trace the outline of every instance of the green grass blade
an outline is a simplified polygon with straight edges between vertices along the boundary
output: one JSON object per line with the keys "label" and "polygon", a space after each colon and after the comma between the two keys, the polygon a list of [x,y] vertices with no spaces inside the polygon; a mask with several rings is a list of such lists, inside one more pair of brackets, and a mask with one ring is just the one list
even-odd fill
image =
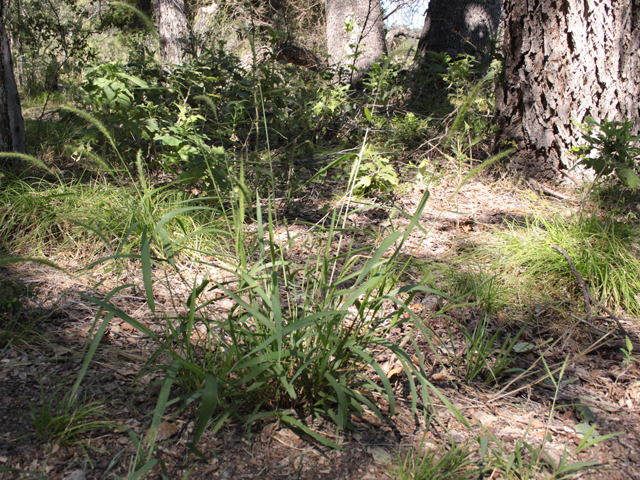
{"label": "green grass blade", "polygon": [[141,260],[143,279],[147,303],[153,314],[155,314],[155,304],[153,288],[153,281],[151,267],[150,242],[147,233],[147,228],[145,227],[142,234],[141,249]]}
{"label": "green grass blade", "polygon": [[275,331],[278,354],[278,362],[281,362],[281,357],[283,345],[283,323],[282,312],[280,302],[280,294],[278,286],[278,280],[277,273],[275,270],[272,274],[272,286],[271,309]]}
{"label": "green grass blade", "polygon": [[84,358],[83,364],[79,372],[76,380],[70,392],[70,399],[75,398],[78,389],[84,377],[102,338],[107,327],[114,315],[114,313],[109,313],[100,324],[95,334],[90,347]]}
{"label": "green grass blade", "polygon": [[120,309],[109,303],[79,292],[78,295],[83,298],[101,307],[110,312],[112,312],[118,317],[133,327],[147,335],[151,338],[157,341],[159,340],[156,334],[147,327],[131,317]]}
{"label": "green grass blade", "polygon": [[154,447],[156,440],[159,426],[162,420],[162,416],[166,408],[173,383],[175,382],[180,365],[179,361],[174,360],[167,369],[163,385],[159,394],[152,422],[147,439],[147,443],[149,446],[149,455],[153,454]]}
{"label": "green grass blade", "polygon": [[4,257],[0,259],[0,265],[25,262],[30,262],[37,263],[51,267],[64,272],[69,273],[65,269],[48,260],[35,258],[25,257]]}
{"label": "green grass blade", "polygon": [[348,411],[348,404],[347,399],[343,390],[343,386],[339,384],[333,377],[330,372],[325,372],[324,377],[329,383],[334,390],[336,394],[338,401],[338,413],[337,424],[339,429],[342,430],[346,423]]}
{"label": "green grass blade", "polygon": [[389,414],[393,415],[395,411],[395,396],[391,385],[387,376],[382,369],[379,364],[375,361],[373,357],[361,349],[357,347],[352,346],[351,350],[357,354],[369,365],[374,369],[380,378],[386,393],[389,404]]}
{"label": "green grass blade", "polygon": [[285,414],[282,414],[279,418],[283,423],[288,424],[300,430],[315,439],[322,444],[329,447],[339,450],[343,450],[343,448],[336,444],[325,438],[302,423],[296,419]]}
{"label": "green grass blade", "polygon": [[141,468],[131,473],[127,476],[127,480],[136,480],[140,478],[144,478],[149,471],[158,464],[159,460],[157,459],[151,459],[144,464]]}
{"label": "green grass blade", "polygon": [[218,383],[217,379],[213,374],[209,374],[205,379],[205,384],[203,390],[203,396],[198,409],[197,419],[197,423],[193,439],[191,445],[195,447],[198,443],[202,435],[218,404]]}

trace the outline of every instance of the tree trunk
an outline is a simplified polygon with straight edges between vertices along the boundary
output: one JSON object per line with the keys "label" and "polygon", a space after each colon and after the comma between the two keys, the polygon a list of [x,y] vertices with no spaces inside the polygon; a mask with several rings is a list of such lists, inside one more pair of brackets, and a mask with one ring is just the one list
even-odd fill
{"label": "tree trunk", "polygon": [[182,65],[184,57],[184,53],[189,34],[184,5],[184,0],[153,0],[154,6],[154,11],[161,47],[161,54],[162,66]]}
{"label": "tree trunk", "polygon": [[16,4],[17,18],[19,27],[15,38],[11,40],[15,40],[15,44],[17,47],[17,59],[18,79],[20,87],[25,88],[24,64],[24,47],[22,37],[21,28],[23,24],[22,13],[22,5],[21,0],[16,0]]}
{"label": "tree trunk", "polygon": [[346,66],[352,65],[358,70],[351,73],[351,80],[355,81],[362,77],[363,73],[386,53],[386,48],[383,25],[383,18],[380,0],[326,0],[327,45],[331,63],[335,65]]}
{"label": "tree trunk", "polygon": [[496,86],[496,106],[499,131],[496,140],[516,143],[520,149],[513,162],[528,175],[544,179],[556,178],[559,170],[569,167],[572,159],[567,153],[571,147],[581,142],[581,131],[571,120],[582,123],[587,115],[598,121],[630,119],[634,122],[634,134],[640,130],[640,0],[505,0],[506,22],[504,48],[504,82]]}
{"label": "tree trunk", "polygon": [[454,59],[460,54],[469,54],[474,55],[484,50],[492,36],[497,35],[502,4],[502,0],[430,0],[424,26],[420,38],[417,55],[421,58],[425,57],[426,51],[443,52],[447,53]]}
{"label": "tree trunk", "polygon": [[25,135],[24,120],[22,115],[19,96],[14,76],[11,52],[8,35],[5,29],[5,0],[0,0],[0,151],[6,152],[10,151],[24,153],[25,149]]}

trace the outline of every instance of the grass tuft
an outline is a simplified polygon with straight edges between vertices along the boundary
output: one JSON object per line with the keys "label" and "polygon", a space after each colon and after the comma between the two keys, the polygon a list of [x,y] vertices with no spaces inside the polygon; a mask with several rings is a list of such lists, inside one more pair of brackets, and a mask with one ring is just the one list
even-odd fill
{"label": "grass tuft", "polygon": [[[31,255],[45,255],[65,251],[82,252],[85,258],[104,253],[113,244],[121,243],[119,251],[126,252],[135,247],[145,225],[150,222],[159,222],[168,212],[194,204],[182,191],[156,189],[146,195],[143,202],[135,189],[115,186],[105,182],[59,184],[40,180],[33,182],[14,179],[5,182],[0,190],[0,238],[5,239],[0,246],[2,253],[12,255],[27,252]],[[174,214],[164,226],[169,235],[192,233],[185,239],[186,247],[194,248],[203,246],[213,249],[223,247],[220,238],[211,237],[207,240],[197,234],[198,230],[212,227],[218,212],[208,208],[204,209],[186,209]]]}
{"label": "grass tuft", "polygon": [[527,285],[539,292],[543,290],[566,291],[576,298],[581,297],[581,292],[566,260],[550,247],[555,244],[561,246],[571,257],[578,271],[590,286],[592,295],[602,303],[614,309],[623,309],[636,317],[640,312],[640,306],[636,297],[640,289],[640,260],[637,241],[638,235],[637,227],[618,222],[612,217],[593,214],[568,219],[557,217],[552,219],[536,218],[528,221],[522,229],[512,224],[508,232],[500,236],[503,243],[493,247],[497,260],[496,264],[507,281],[516,281],[521,285]]}
{"label": "grass tuft", "polygon": [[481,471],[472,458],[470,450],[465,446],[458,446],[454,445],[449,449],[441,448],[428,450],[422,454],[415,448],[410,449],[403,459],[397,462],[391,469],[394,480],[468,480],[480,478]]}

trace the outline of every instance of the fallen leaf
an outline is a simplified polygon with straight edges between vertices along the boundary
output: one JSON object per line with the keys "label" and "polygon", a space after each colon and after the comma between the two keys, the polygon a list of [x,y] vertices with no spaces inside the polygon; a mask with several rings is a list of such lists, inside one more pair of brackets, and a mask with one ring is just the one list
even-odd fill
{"label": "fallen leaf", "polygon": [[166,422],[162,422],[158,427],[157,438],[156,436],[157,441],[163,441],[175,435],[178,431],[178,427],[174,424]]}
{"label": "fallen leaf", "polygon": [[521,342],[513,346],[513,351],[520,354],[525,354],[534,351],[535,347],[535,345],[529,342]]}
{"label": "fallen leaf", "polygon": [[391,379],[394,375],[398,375],[403,372],[403,368],[401,367],[398,367],[391,369],[387,374],[388,379]]}
{"label": "fallen leaf", "polygon": [[578,437],[582,438],[590,432],[591,432],[587,441],[590,441],[600,435],[597,430],[590,431],[592,427],[589,423],[579,423],[574,427]]}
{"label": "fallen leaf", "polygon": [[268,441],[277,425],[278,425],[278,422],[274,422],[267,424],[263,429],[261,433],[261,440],[265,443]]}

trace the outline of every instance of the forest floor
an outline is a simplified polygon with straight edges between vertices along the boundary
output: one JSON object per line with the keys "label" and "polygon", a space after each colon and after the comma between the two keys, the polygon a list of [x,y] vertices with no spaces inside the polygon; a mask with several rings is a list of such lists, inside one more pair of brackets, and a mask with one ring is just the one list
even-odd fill
{"label": "forest floor", "polygon": [[[395,414],[382,422],[374,415],[351,416],[352,431],[340,432],[309,417],[309,426],[344,448],[336,451],[302,438],[277,423],[255,424],[249,433],[239,420],[229,419],[215,435],[206,431],[198,447],[209,461],[194,456],[187,447],[194,427],[195,407],[167,410],[159,434],[160,445],[154,455],[165,463],[165,478],[218,479],[341,479],[365,480],[402,478],[393,472],[407,451],[426,451],[454,443],[472,453],[470,458],[479,462],[478,435],[486,428],[509,452],[523,447],[522,440],[537,448],[544,441],[545,461],[554,466],[533,468],[531,478],[551,478],[566,450],[569,462],[597,462],[599,469],[576,473],[583,479],[640,479],[640,368],[638,362],[625,363],[621,348],[604,345],[592,348],[601,334],[616,329],[611,319],[592,320],[591,326],[573,320],[550,305],[533,305],[532,320],[521,338],[534,343],[548,341],[555,347],[544,352],[544,359],[552,365],[569,358],[559,390],[546,381],[502,382],[496,387],[479,380],[467,382],[448,365],[432,363],[431,381],[470,423],[471,429],[460,423],[446,406],[434,400],[439,419],[428,426],[422,412],[412,415],[406,377],[390,357],[381,359],[394,386],[398,403]],[[155,347],[151,340],[120,320],[113,320],[83,383],[83,395],[98,401],[109,424],[108,428],[80,434],[83,441],[75,445],[48,445],[36,437],[30,407],[38,409],[43,397],[50,399],[63,395],[73,382],[82,364],[83,350],[98,308],[79,297],[76,292],[88,293],[96,278],[68,275],[42,265],[18,264],[2,268],[0,275],[38,288],[38,295],[22,314],[45,319],[33,327],[36,333],[0,352],[0,470],[0,479],[31,478],[66,480],[125,478],[132,467],[136,448],[125,426],[143,440],[150,425],[162,374],[153,372],[133,382]],[[450,262],[463,246],[477,244],[512,222],[522,222],[532,215],[575,215],[581,200],[574,191],[555,186],[558,196],[508,181],[475,180],[470,181],[454,198],[454,184],[445,182],[430,190],[430,197],[421,221],[427,232],[417,231],[410,241],[414,257],[425,264]],[[585,421],[571,405],[579,401],[590,406],[599,435],[615,433],[619,435],[576,453],[581,437],[578,426]],[[448,330],[444,320],[434,315],[438,300],[432,296],[415,297],[412,309],[445,338]],[[304,229],[303,221],[318,222],[321,210],[317,199],[283,212],[293,228]],[[150,316],[143,295],[131,294],[114,299],[114,303],[138,321],[149,322]],[[352,214],[348,220],[360,227],[381,228],[400,219],[386,219],[375,207]],[[395,201],[409,212],[415,209],[425,189],[414,184],[402,189]],[[521,325],[510,325],[510,318],[525,318],[530,312],[498,311],[491,318],[506,331],[517,332]],[[634,341],[640,340],[640,322],[622,321]],[[81,266],[78,258],[57,259],[69,271]],[[523,352],[515,361],[524,366],[534,363],[532,354]],[[400,328],[390,330],[390,339],[400,341],[407,332]],[[478,315],[471,306],[450,315]],[[497,470],[484,472],[483,478],[503,478]],[[147,478],[162,478],[158,467]],[[513,478],[525,478],[527,473],[520,470]],[[379,401],[379,408],[388,411],[388,406]],[[418,335],[417,345],[426,344]],[[148,323],[152,330],[162,327]]]}

